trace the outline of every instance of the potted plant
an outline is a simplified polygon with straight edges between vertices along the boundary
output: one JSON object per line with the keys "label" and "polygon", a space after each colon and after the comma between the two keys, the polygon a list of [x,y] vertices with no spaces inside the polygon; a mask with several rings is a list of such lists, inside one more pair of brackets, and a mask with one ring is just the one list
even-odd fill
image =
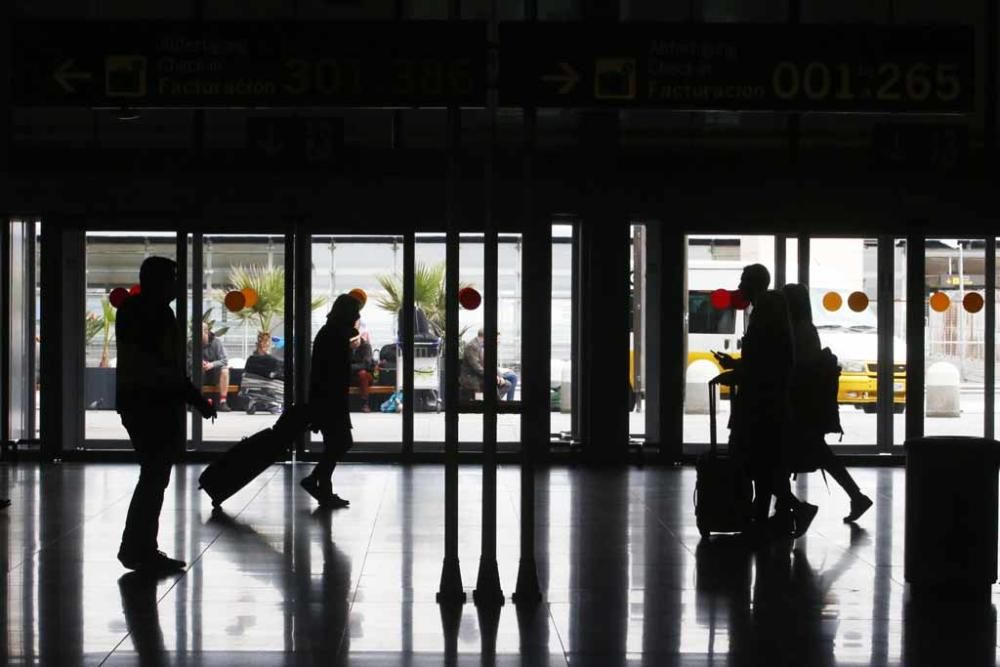
{"label": "potted plant", "polygon": [[111,305],[109,300],[105,297],[102,301],[102,314],[88,312],[85,318],[85,340],[87,344],[91,343],[97,335],[103,333],[102,352],[98,367],[85,369],[85,384],[84,388],[85,404],[89,409],[115,409],[115,370],[109,367],[110,347],[114,334],[115,310]]}
{"label": "potted plant", "polygon": [[[414,283],[414,302],[424,313],[437,335],[443,335],[445,331],[446,315],[446,264],[441,262],[431,264],[419,263],[415,266]],[[376,278],[384,292],[375,297],[376,304],[382,309],[397,315],[402,308],[403,296],[402,278],[395,274],[378,274]],[[458,289],[471,286],[471,283],[461,282]],[[467,327],[459,331],[460,338],[465,334]]]}
{"label": "potted plant", "polygon": [[[285,273],[283,267],[267,267],[256,265],[244,266],[240,265],[230,268],[228,278],[230,290],[217,291],[215,297],[218,302],[224,304],[226,293],[231,290],[243,290],[247,288],[253,289],[257,296],[255,303],[231,314],[242,324],[252,323],[256,325],[258,334],[272,335],[273,327],[284,318],[285,286]],[[329,301],[324,295],[312,299],[310,306],[313,311],[321,307]],[[223,335],[217,331],[215,335]]]}

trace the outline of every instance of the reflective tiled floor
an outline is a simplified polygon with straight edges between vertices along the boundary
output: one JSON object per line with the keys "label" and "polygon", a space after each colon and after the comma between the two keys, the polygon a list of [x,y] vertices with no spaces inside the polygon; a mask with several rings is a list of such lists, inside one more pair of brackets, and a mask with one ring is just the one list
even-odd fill
{"label": "reflective tiled floor", "polygon": [[[443,555],[443,468],[436,466],[343,465],[335,477],[339,492],[353,501],[351,509],[318,513],[296,483],[304,467],[275,466],[226,504],[227,516],[212,518],[208,500],[196,487],[201,465],[180,465],[170,487],[161,525],[161,549],[190,561],[185,574],[157,581],[125,573],[114,557],[137,468],[116,463],[0,466],[0,486],[15,502],[0,518],[0,558],[6,574],[0,597],[0,665],[70,665],[519,665],[993,665],[997,641],[995,607],[912,601],[903,580],[903,469],[859,469],[856,477],[877,503],[854,529],[840,523],[848,503],[837,487],[828,493],[819,477],[797,483],[801,494],[822,507],[807,538],[754,548],[737,538],[701,540],[693,523],[693,469],[547,470],[538,473],[537,554],[545,602],[533,610],[519,610],[509,603],[496,613],[467,604],[454,614],[434,603]],[[498,558],[504,593],[511,594],[518,569],[518,471],[509,467],[499,471]],[[474,588],[480,547],[480,468],[467,466],[460,471],[460,557],[465,588]]]}

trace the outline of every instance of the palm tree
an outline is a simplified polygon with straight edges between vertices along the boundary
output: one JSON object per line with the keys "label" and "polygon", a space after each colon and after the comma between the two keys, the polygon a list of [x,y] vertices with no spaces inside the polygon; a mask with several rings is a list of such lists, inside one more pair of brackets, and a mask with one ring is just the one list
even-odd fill
{"label": "palm tree", "polygon": [[[247,266],[239,265],[229,269],[228,281],[233,290],[253,289],[258,297],[256,303],[232,314],[241,323],[255,322],[260,333],[271,335],[275,322],[281,320],[284,315],[285,287],[285,273],[283,267],[267,267],[256,265]],[[312,299],[310,307],[314,310],[323,306],[328,301],[324,295]],[[216,291],[215,298],[223,304],[227,291]]]}
{"label": "palm tree", "polygon": [[104,326],[103,316],[92,312],[88,312],[85,318],[85,340],[86,344],[90,344],[97,334],[101,332]]}
{"label": "palm tree", "polygon": [[[414,302],[424,313],[438,336],[445,332],[446,310],[446,264],[442,262],[432,264],[418,263],[415,268],[414,281]],[[402,278],[396,274],[380,274],[376,277],[384,292],[375,297],[375,302],[381,309],[397,314],[402,309],[403,295]],[[471,283],[460,283],[460,289],[471,285]]]}
{"label": "palm tree", "polygon": [[114,331],[114,325],[116,321],[116,310],[111,304],[109,299],[105,298],[102,302],[103,314],[103,318],[102,322],[103,328],[103,340],[102,355],[99,364],[100,369],[109,367],[109,354],[110,344]]}

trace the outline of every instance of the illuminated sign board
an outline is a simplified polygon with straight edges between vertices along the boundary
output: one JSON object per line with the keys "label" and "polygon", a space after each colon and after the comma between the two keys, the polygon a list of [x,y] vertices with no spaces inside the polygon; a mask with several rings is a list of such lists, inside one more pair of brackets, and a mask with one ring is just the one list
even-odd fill
{"label": "illuminated sign board", "polygon": [[486,29],[483,23],[412,22],[18,22],[15,27],[14,106],[62,106],[108,108],[383,107],[485,106],[486,96]]}
{"label": "illuminated sign board", "polygon": [[657,108],[686,110],[749,110],[924,113],[965,113],[973,110],[973,30],[968,27],[926,26],[627,23],[540,23],[503,23],[500,34],[500,102],[506,106],[606,108]]}

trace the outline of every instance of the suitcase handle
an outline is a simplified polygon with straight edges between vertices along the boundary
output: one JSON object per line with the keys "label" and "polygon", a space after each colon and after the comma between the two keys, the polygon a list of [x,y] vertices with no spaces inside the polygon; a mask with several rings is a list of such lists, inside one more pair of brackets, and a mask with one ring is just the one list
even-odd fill
{"label": "suitcase handle", "polygon": [[717,409],[716,388],[721,384],[721,380],[728,375],[731,371],[724,371],[708,381],[709,400],[710,424],[710,450],[713,455],[717,454],[718,443],[717,440],[717,417],[716,415]]}

